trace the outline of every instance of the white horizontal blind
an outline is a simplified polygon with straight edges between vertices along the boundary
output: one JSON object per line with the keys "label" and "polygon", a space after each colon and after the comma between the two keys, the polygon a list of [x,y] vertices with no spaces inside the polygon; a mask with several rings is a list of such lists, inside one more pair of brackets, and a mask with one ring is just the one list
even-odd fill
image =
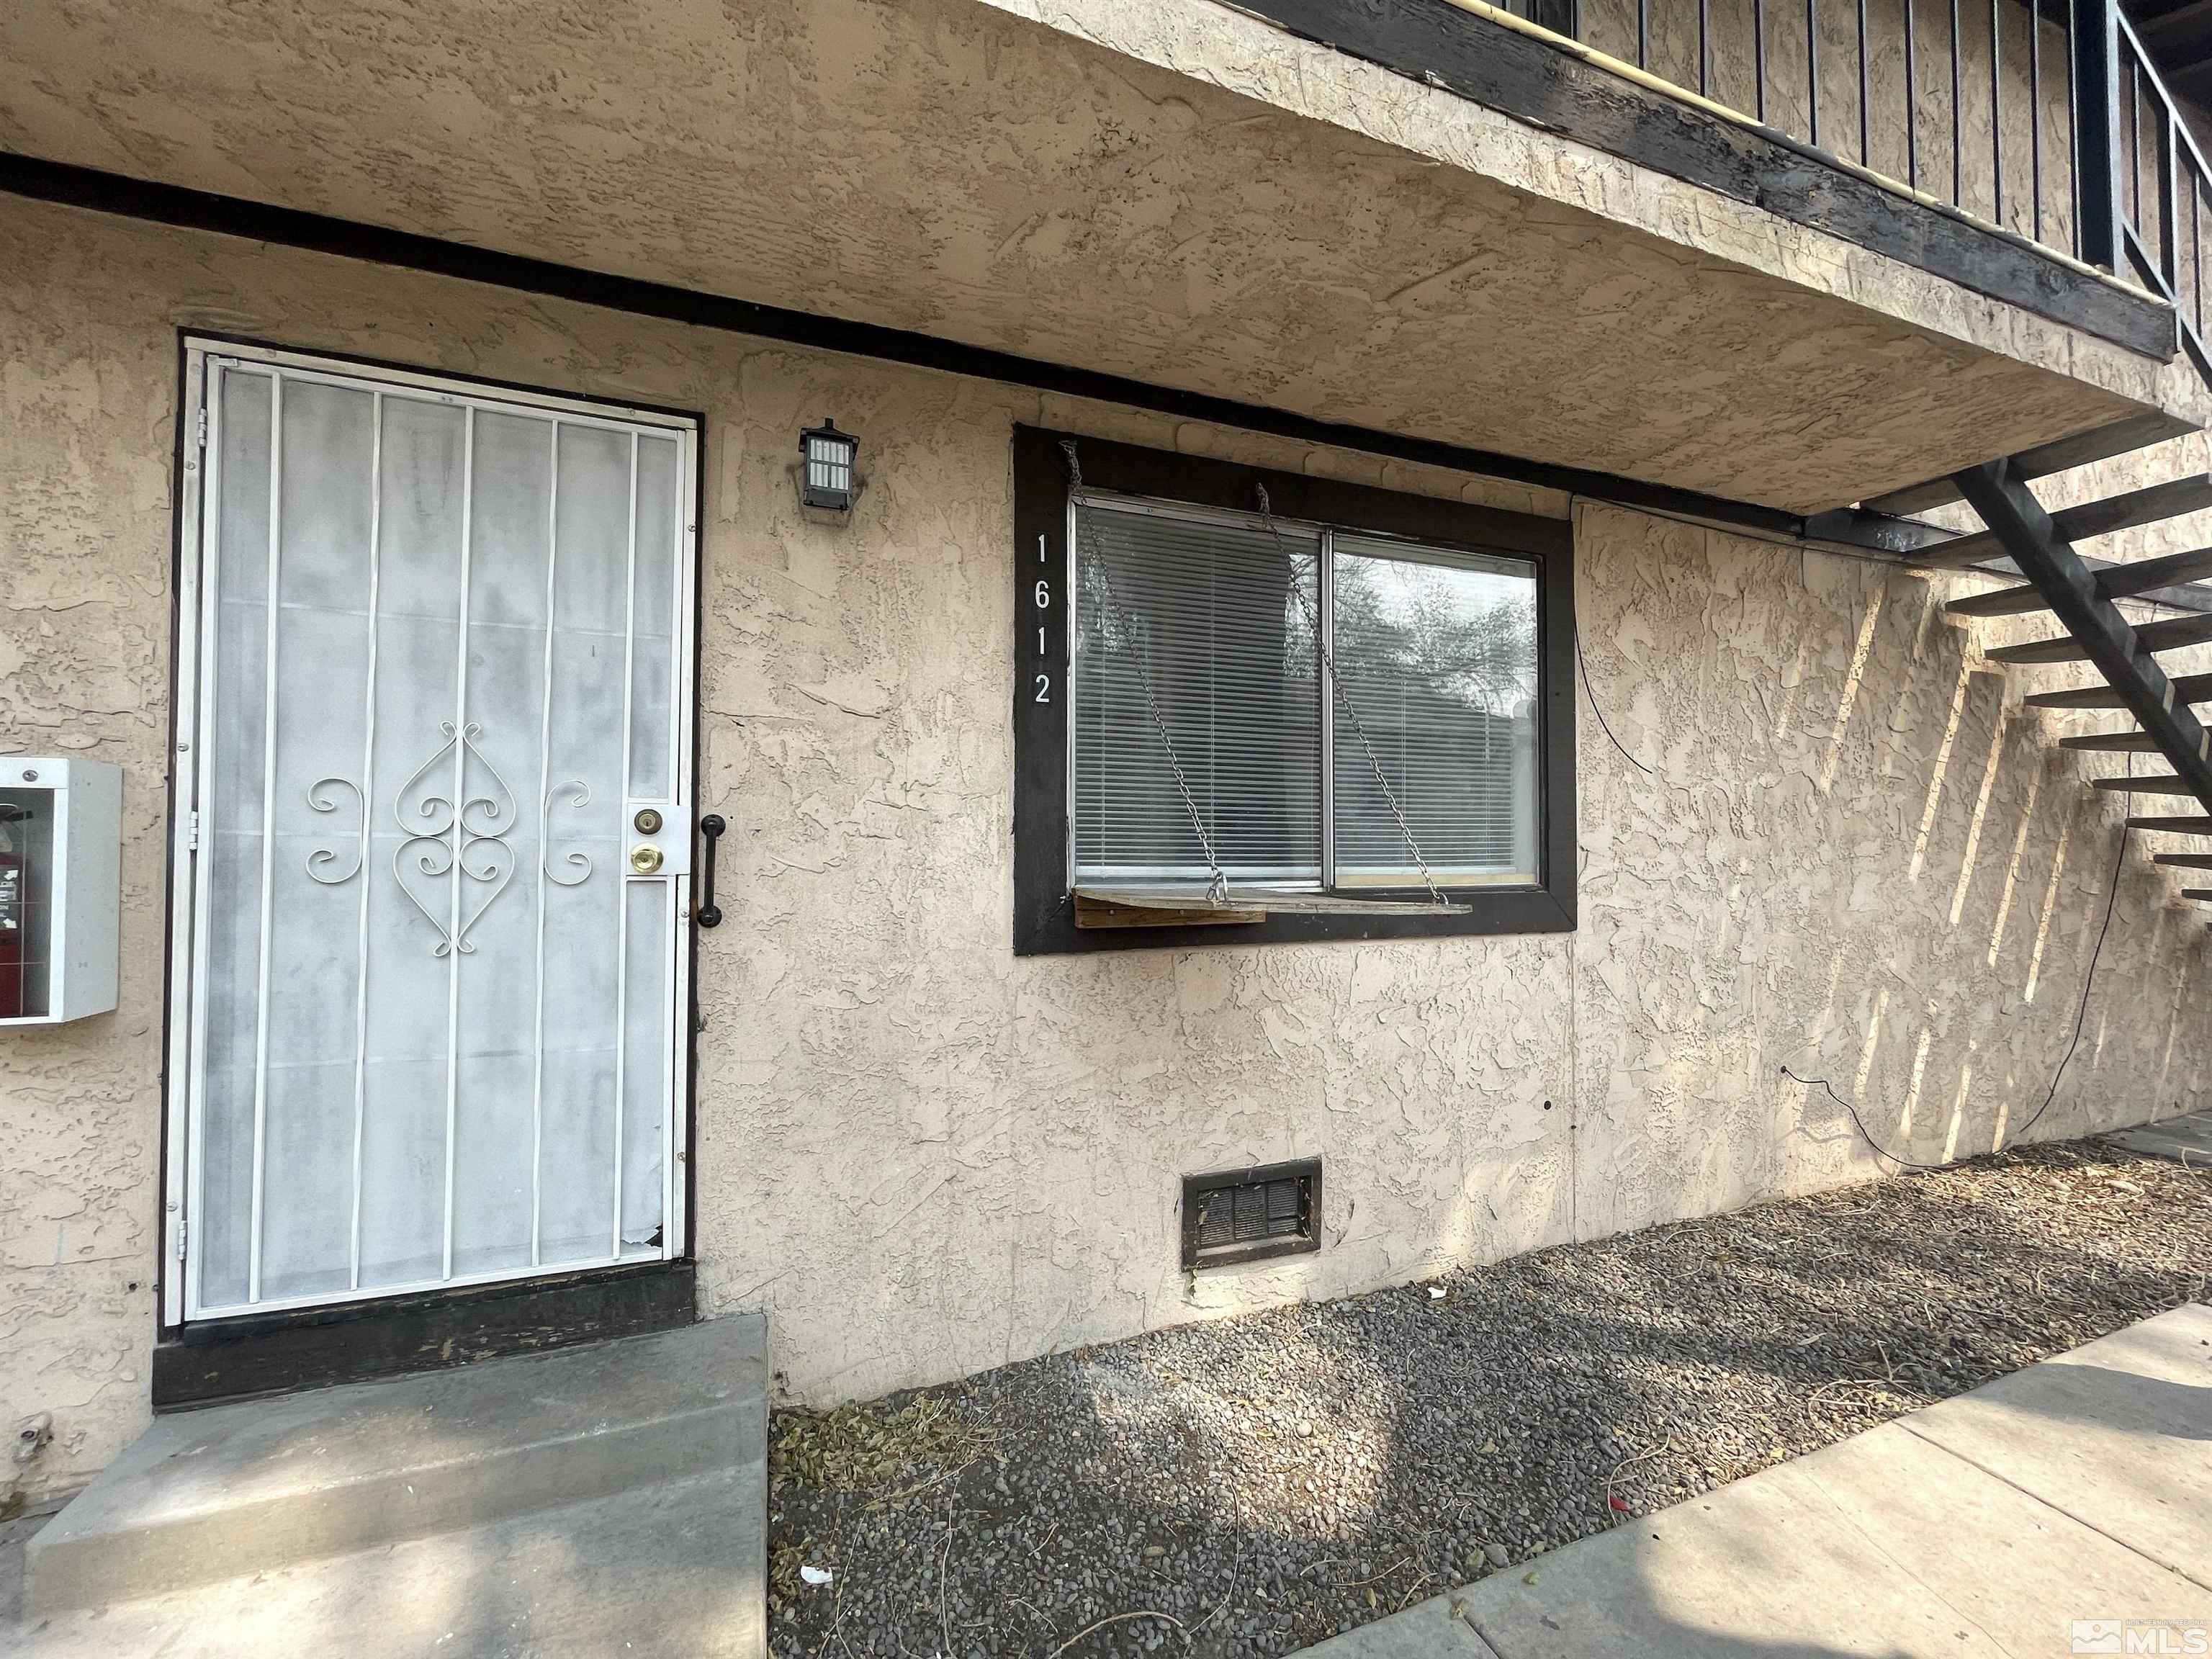
{"label": "white horizontal blind", "polygon": [[1368,762],[1370,746],[1438,884],[1521,884],[1537,881],[1534,734],[1537,652],[1535,568],[1530,562],[1433,550],[1338,532],[1333,538],[1333,648],[1341,698],[1334,719],[1333,759],[1337,885],[1410,885],[1420,879],[1411,850]]}
{"label": "white horizontal blind", "polygon": [[1285,526],[1279,550],[1263,526],[1088,503],[1078,504],[1073,812],[1079,877],[1204,878],[1211,874],[1170,763],[1170,748],[1224,871],[1237,880],[1318,882],[1320,748],[1315,644],[1307,617],[1317,614],[1318,536]]}

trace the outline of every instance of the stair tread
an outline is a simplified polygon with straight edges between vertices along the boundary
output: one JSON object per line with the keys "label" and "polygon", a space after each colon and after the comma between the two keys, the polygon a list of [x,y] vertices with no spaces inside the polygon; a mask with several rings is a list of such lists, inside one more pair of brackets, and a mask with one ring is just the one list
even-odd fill
{"label": "stair tread", "polygon": [[2156,741],[2149,733],[2136,730],[2124,732],[2066,736],[2060,738],[2060,746],[2066,749],[2087,751],[2136,753],[2156,752]]}
{"label": "stair tread", "polygon": [[[2212,613],[2197,613],[2141,624],[2135,628],[2136,640],[2144,650],[2153,652],[2174,649],[2212,641]],[[2032,664],[2087,660],[2087,648],[2069,634],[1991,650],[1988,654],[1991,661],[2009,664]]]}
{"label": "stair tread", "polygon": [[[2212,586],[2196,586],[2198,578],[2212,574],[2212,545],[2183,553],[2152,559],[2103,566],[2097,570],[2098,588],[2108,599],[2148,595],[2169,586],[2179,589],[2172,602],[2202,599],[2212,609]],[[2027,614],[2048,608],[2048,601],[2033,584],[2023,584],[1951,600],[1946,605],[1947,614],[1980,617]]]}
{"label": "stair tread", "polygon": [[2212,869],[2212,853],[2160,853],[2154,855],[2154,863],[2162,866],[2196,869]]}
{"label": "stair tread", "polygon": [[[2212,474],[2192,474],[2062,509],[2050,515],[2057,530],[2069,543],[2166,520],[2212,507]],[[2008,551],[1994,532],[1984,529],[1947,543],[1914,562],[1932,568],[1960,568]]]}
{"label": "stair tread", "polygon": [[[2110,685],[2098,685],[2030,694],[2023,701],[2028,708],[2122,709],[2127,706],[2120,693]],[[2199,674],[2176,677],[2170,681],[2176,703],[2212,702],[2212,672]]]}
{"label": "stair tread", "polygon": [[[2023,452],[2013,459],[2016,475],[2027,481],[2045,477],[2185,435],[2197,429],[2186,422],[2159,410],[2112,422]],[[1948,475],[1869,500],[1862,504],[1869,510],[1898,514],[1917,514],[1960,501],[1963,496]]]}
{"label": "stair tread", "polygon": [[2110,597],[2124,597],[2150,592],[2157,588],[2195,583],[2200,578],[2212,575],[2212,545],[2166,556],[2112,565],[2098,570],[2099,587]]}
{"label": "stair tread", "polygon": [[2212,835],[2212,817],[2181,815],[2131,815],[2127,820],[2128,827],[2189,835]]}
{"label": "stair tread", "polygon": [[2186,796],[2193,793],[2186,781],[2172,774],[2130,777],[2124,775],[2097,778],[2092,781],[2094,787],[2109,792]]}

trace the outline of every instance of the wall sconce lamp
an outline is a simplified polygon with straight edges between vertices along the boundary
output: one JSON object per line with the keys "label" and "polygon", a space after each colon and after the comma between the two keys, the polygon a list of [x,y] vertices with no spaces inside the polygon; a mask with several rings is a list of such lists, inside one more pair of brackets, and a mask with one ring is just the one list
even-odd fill
{"label": "wall sconce lamp", "polygon": [[801,464],[798,472],[801,507],[843,514],[850,512],[863,483],[854,468],[858,443],[856,436],[837,430],[833,419],[825,419],[821,427],[804,429],[800,435]]}

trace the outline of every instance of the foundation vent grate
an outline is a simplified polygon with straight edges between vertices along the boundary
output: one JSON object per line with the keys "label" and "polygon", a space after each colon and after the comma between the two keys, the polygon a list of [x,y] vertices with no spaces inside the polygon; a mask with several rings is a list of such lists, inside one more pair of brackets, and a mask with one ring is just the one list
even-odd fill
{"label": "foundation vent grate", "polygon": [[1317,1158],[1243,1170],[1186,1176],[1182,1182],[1182,1263],[1187,1270],[1218,1267],[1279,1255],[1318,1251],[1322,1170]]}

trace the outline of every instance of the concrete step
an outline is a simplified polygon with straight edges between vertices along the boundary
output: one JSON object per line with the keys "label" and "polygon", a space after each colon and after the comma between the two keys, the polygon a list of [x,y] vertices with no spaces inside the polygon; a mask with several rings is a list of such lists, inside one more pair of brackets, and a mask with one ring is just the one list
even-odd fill
{"label": "concrete step", "polygon": [[[439,1372],[184,1413],[161,1419],[29,1543],[26,1603],[31,1616],[145,1597],[317,1559],[489,1527],[544,1511],[641,1492],[678,1479],[765,1468],[765,1323],[757,1316],[737,1316],[664,1333],[490,1361]],[[764,1483],[750,1505],[757,1534],[764,1511]]]}
{"label": "concrete step", "polygon": [[21,1659],[765,1659],[764,1470],[755,1463],[496,1522],[304,1562],[158,1595],[30,1619],[16,1632],[0,1625],[0,1652]]}

